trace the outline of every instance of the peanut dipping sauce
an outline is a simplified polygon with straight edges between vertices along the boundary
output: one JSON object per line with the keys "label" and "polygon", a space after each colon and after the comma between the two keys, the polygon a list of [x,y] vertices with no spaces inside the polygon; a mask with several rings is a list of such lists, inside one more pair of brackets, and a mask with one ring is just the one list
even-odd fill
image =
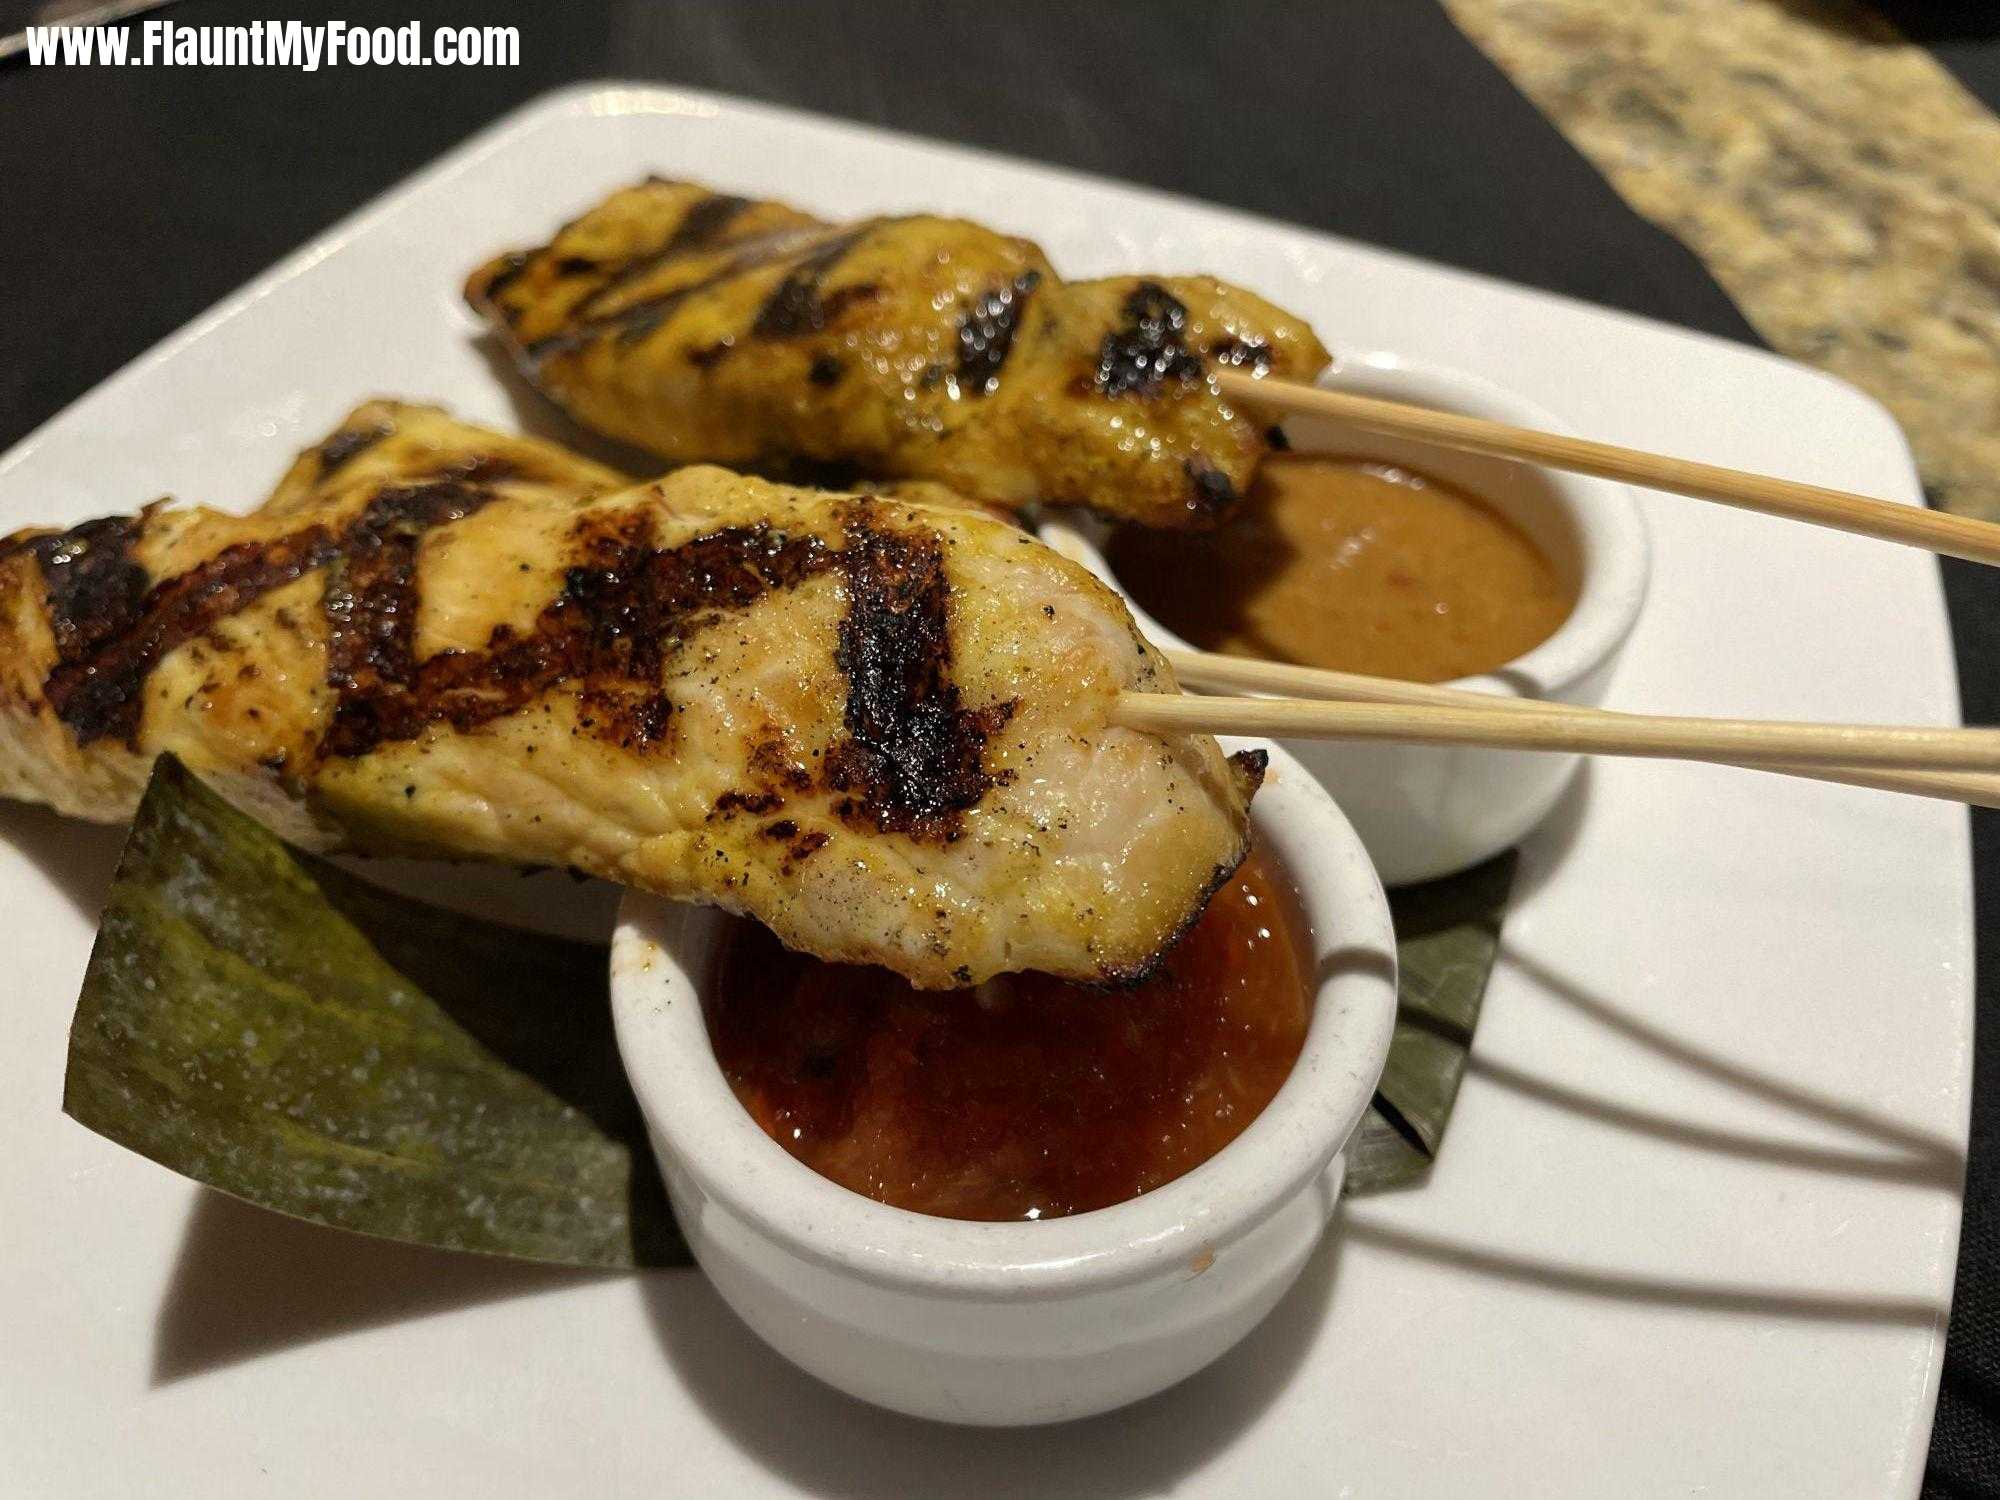
{"label": "peanut dipping sauce", "polygon": [[1555,567],[1514,524],[1471,495],[1421,473],[1355,458],[1284,454],[1267,460],[1242,504],[1210,533],[1151,532],[1129,527],[1115,533],[1106,551],[1114,573],[1143,608],[1198,649],[1419,682],[1443,682],[1496,669],[1548,639],[1572,611],[1577,596]]}
{"label": "peanut dipping sauce", "polygon": [[705,1003],[713,1050],[734,1091],[761,1128],[805,1164],[843,1186],[894,1206],[939,1216],[978,1220],[1039,1219],[1086,1211],[1129,1199],[1190,1171],[1235,1138],[1275,1095],[1301,1051],[1310,1014],[1309,961],[1294,895],[1273,866],[1253,853],[1145,984],[1109,991],[1029,973],[1006,976],[967,992],[926,994],[878,968],[830,964],[785,950],[760,924],[739,922],[725,941]]}

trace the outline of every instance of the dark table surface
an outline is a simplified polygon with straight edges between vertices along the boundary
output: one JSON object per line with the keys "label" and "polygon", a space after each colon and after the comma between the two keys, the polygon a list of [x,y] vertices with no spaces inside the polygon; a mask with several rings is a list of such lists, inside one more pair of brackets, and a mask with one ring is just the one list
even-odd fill
{"label": "dark table surface", "polygon": [[[508,70],[64,69],[0,64],[0,449],[273,261],[518,102],[572,80],[612,77],[659,79],[709,87],[1125,178],[1294,221],[1751,343],[1757,338],[1692,254],[1638,218],[1428,0],[1199,4],[1168,0],[948,8],[917,0],[792,4],[712,0],[502,1],[470,7],[413,0],[347,0],[287,7],[288,16],[374,25],[477,22],[521,27],[521,66]],[[2000,1496],[2000,946],[2000,814],[1974,814],[1981,1008],[1964,1243],[1927,1494]],[[2000,592],[1983,569],[1945,566],[1968,719],[2000,723]],[[1988,4],[1888,6],[1989,104],[2000,98],[2000,50]],[[244,23],[269,13],[251,0],[189,0],[171,18],[187,24]]]}

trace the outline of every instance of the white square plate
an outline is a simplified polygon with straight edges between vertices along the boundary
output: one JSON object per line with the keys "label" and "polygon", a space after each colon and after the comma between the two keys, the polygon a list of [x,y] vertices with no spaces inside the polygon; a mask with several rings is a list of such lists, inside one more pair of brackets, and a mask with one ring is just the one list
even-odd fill
{"label": "white square plate", "polygon": [[[1145,1406],[1062,1430],[986,1434],[927,1426],[867,1410],[796,1374],[739,1327],[696,1273],[593,1279],[418,1252],[297,1226],[204,1194],[60,1115],[65,1032],[116,836],[15,807],[0,808],[0,911],[8,947],[0,1027],[0,1490],[10,1495],[329,1495],[887,1494],[1876,1495],[1914,1494],[1921,1475],[1953,1273],[1968,1103],[1972,981],[1967,818],[1950,806],[1720,769],[1603,762],[1531,845],[1451,1139],[1428,1185],[1351,1205],[1281,1311],[1219,1366]],[[71,407],[0,461],[0,529],[124,510],[163,493],[243,508],[357,399],[379,392],[438,399],[471,419],[518,424],[536,410],[480,350],[458,284],[494,248],[533,241],[606,190],[652,170],[795,200],[832,215],[924,208],[974,216],[1038,239],[1068,273],[1214,270],[1308,316],[1334,347],[1387,349],[1485,374],[1602,438],[1917,502],[1908,450],[1881,408],[1839,382],[1754,351],[1276,224],[1026,164],[682,90],[601,87],[555,95],[502,123],[317,241]],[[1933,562],[1902,549],[1651,495],[1655,589],[1613,696],[1631,709],[1943,723],[1957,717],[1947,626]]]}

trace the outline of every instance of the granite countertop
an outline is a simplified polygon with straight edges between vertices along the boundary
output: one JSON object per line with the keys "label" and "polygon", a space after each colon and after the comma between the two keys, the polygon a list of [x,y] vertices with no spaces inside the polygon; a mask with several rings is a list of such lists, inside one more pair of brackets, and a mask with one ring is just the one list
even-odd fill
{"label": "granite countertop", "polygon": [[1863,5],[1844,0],[1444,0],[1450,14],[1639,212],[1688,243],[1772,348],[1848,379],[1886,403],[1907,431],[1933,503],[1950,510],[2000,520],[2000,121],[1930,56]]}

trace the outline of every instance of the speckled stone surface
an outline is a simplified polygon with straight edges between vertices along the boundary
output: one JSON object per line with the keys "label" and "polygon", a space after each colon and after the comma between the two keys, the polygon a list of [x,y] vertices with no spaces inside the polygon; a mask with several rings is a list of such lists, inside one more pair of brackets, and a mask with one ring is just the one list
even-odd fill
{"label": "speckled stone surface", "polygon": [[1934,502],[1954,511],[2000,519],[2000,122],[1921,48],[1908,42],[1871,10],[1846,0],[1444,0],[1454,20],[1600,169],[1632,207],[1687,242],[1772,347],[1849,379],[1889,405],[1907,431]]}

